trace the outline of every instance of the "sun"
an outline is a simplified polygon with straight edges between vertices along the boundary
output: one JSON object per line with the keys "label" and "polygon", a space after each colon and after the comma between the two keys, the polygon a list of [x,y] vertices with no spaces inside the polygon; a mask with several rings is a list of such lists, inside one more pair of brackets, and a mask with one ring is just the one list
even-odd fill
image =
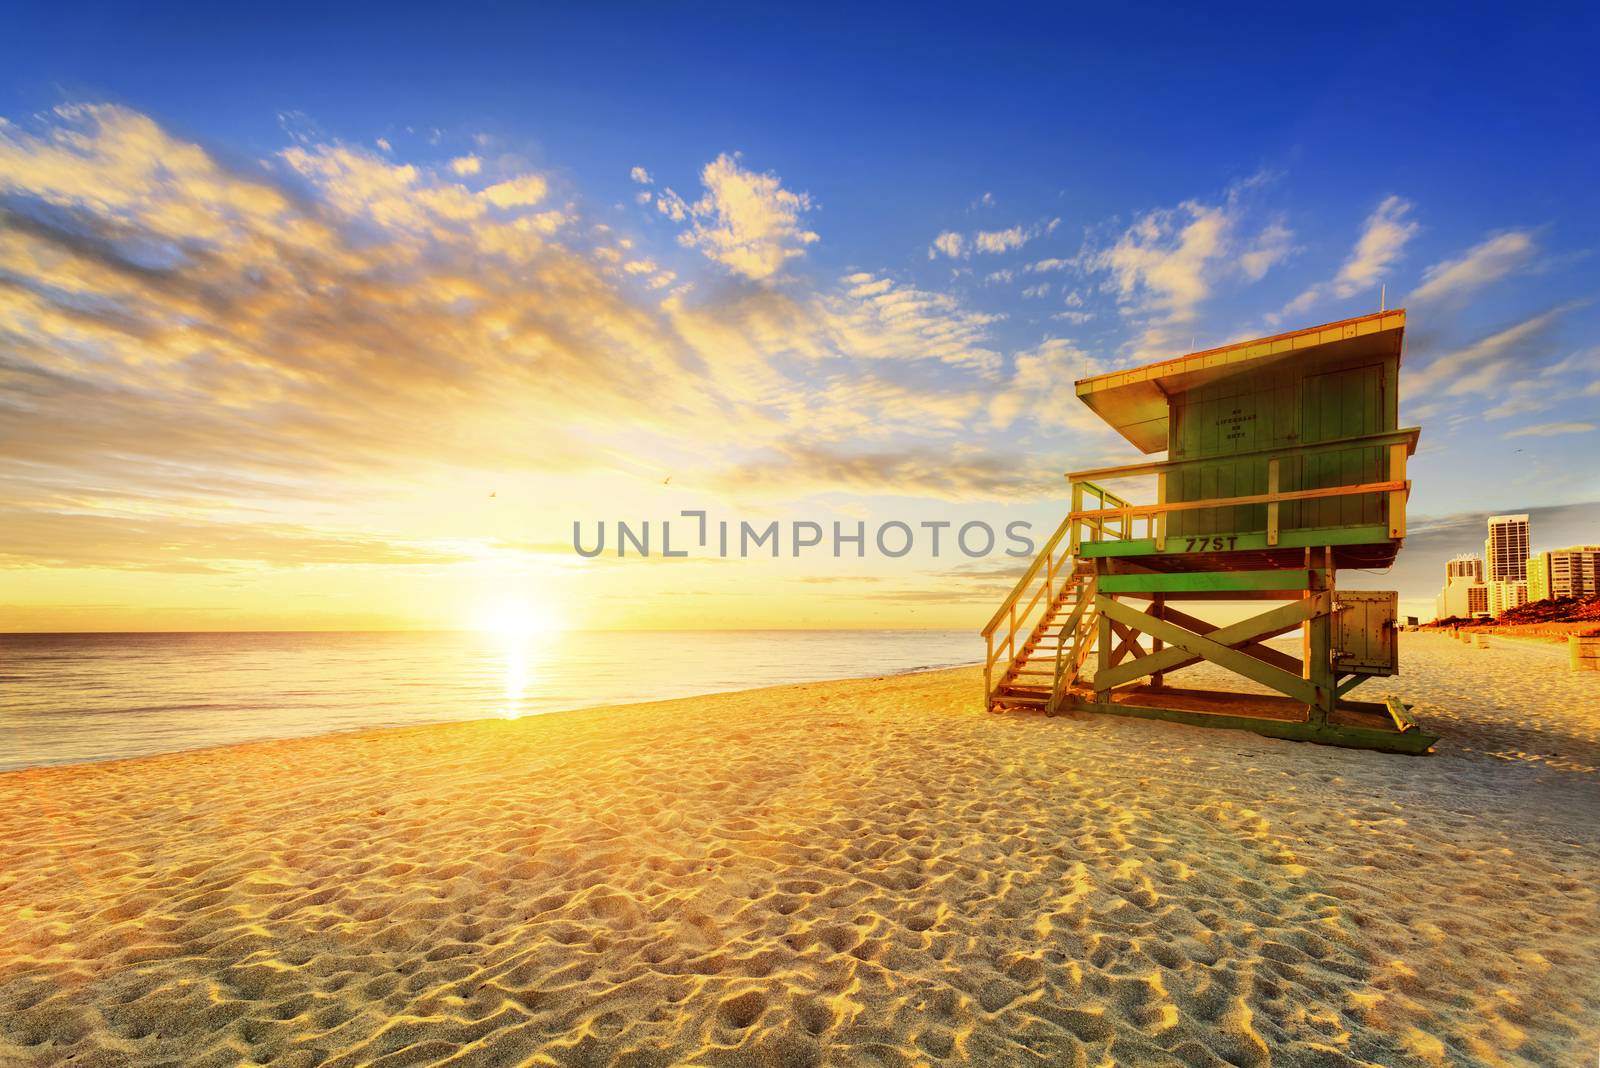
{"label": "sun", "polygon": [[560,621],[549,605],[533,597],[523,596],[506,596],[484,602],[477,609],[474,619],[474,630],[511,640],[522,640],[551,633],[562,629]]}

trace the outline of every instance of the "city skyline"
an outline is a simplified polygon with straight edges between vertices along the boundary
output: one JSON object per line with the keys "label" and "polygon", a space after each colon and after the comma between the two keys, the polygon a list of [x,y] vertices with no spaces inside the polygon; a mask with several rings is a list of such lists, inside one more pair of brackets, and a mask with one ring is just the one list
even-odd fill
{"label": "city skyline", "polygon": [[1558,597],[1593,595],[1600,592],[1600,539],[1590,536],[1587,541],[1543,548],[1533,536],[1534,527],[1528,514],[1504,513],[1485,516],[1487,533],[1481,553],[1458,553],[1445,562],[1444,584],[1435,598],[1434,618],[1493,616],[1524,603]]}

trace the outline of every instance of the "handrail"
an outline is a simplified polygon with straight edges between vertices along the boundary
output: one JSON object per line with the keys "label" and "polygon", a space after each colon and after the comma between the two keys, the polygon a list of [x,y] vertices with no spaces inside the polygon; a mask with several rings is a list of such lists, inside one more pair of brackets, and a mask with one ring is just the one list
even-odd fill
{"label": "handrail", "polygon": [[[1131,526],[1133,515],[1127,511],[1132,504],[1091,481],[1080,480],[1072,482],[1071,493],[1072,506],[1067,520],[1072,526],[1072,550],[1075,554],[1082,539],[1077,526],[1081,523],[1087,526],[1091,541],[1122,540],[1133,537]],[[1092,496],[1099,501],[1100,507],[1086,510],[1083,506],[1085,496]],[[1122,520],[1117,530],[1112,530],[1108,521],[1111,517]]]}
{"label": "handrail", "polygon": [[1158,460],[1123,466],[1093,469],[1067,473],[1065,477],[1075,483],[1098,479],[1130,478],[1165,473],[1187,466],[1260,456],[1283,457],[1320,449],[1364,445],[1376,447],[1405,443],[1408,455],[1415,454],[1421,427],[1410,427],[1391,431],[1311,442],[1304,442],[1289,446],[1272,446],[1215,456]]}
{"label": "handrail", "polygon": [[1390,493],[1407,491],[1411,487],[1408,479],[1373,483],[1347,484],[1303,490],[1293,490],[1234,497],[1162,502],[1140,505],[1128,505],[1115,509],[1092,509],[1071,513],[1070,518],[1090,519],[1112,515],[1140,518],[1172,512],[1262,504],[1269,504],[1373,493]]}
{"label": "handrail", "polygon": [[[1097,590],[1097,579],[1091,576],[1086,579],[1083,590],[1079,591],[1077,604],[1068,619],[1062,624],[1057,641],[1054,681],[1048,708],[1054,712],[1066,687],[1075,681],[1082,664],[1086,651],[1083,647],[1082,623],[1089,605],[1093,603]],[[1069,674],[1065,669],[1066,637],[1070,630],[1072,637],[1072,669]]]}
{"label": "handrail", "polygon": [[1069,529],[1071,521],[1070,514],[1058,527],[1055,532],[1036,556],[1033,562],[1020,578],[988,623],[980,632],[981,637],[989,637],[1024,591],[1028,584],[1037,574],[1039,569],[1053,552]]}

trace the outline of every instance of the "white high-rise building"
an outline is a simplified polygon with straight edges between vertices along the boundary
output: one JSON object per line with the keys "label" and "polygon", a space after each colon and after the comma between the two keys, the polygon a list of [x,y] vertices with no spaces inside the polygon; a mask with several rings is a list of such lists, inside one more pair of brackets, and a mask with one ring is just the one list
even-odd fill
{"label": "white high-rise building", "polygon": [[1528,582],[1524,581],[1501,580],[1488,583],[1488,606],[1490,615],[1497,616],[1510,609],[1528,603]]}
{"label": "white high-rise building", "polygon": [[1529,519],[1528,514],[1491,516],[1487,521],[1488,533],[1485,543],[1485,581],[1491,585],[1497,582],[1526,582],[1529,544]]}

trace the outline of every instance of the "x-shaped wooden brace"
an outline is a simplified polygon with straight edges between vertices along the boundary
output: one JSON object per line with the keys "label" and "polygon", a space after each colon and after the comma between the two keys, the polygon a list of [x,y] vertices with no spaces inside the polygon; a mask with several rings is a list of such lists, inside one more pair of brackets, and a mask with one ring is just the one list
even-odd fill
{"label": "x-shaped wooden brace", "polygon": [[1111,625],[1113,633],[1119,640],[1111,653],[1110,662],[1114,665],[1120,663],[1130,651],[1136,656],[1145,656],[1145,650],[1138,640],[1139,632],[1134,628],[1112,620]]}
{"label": "x-shaped wooden brace", "polygon": [[1307,620],[1329,612],[1329,592],[1320,590],[1294,602],[1228,626],[1218,627],[1165,606],[1162,620],[1104,595],[1096,597],[1096,609],[1113,622],[1160,639],[1170,647],[1096,672],[1092,687],[1101,692],[1148,675],[1170,672],[1207,660],[1311,706],[1318,704],[1318,690],[1312,681],[1300,677],[1301,662],[1260,643],[1298,627]]}

